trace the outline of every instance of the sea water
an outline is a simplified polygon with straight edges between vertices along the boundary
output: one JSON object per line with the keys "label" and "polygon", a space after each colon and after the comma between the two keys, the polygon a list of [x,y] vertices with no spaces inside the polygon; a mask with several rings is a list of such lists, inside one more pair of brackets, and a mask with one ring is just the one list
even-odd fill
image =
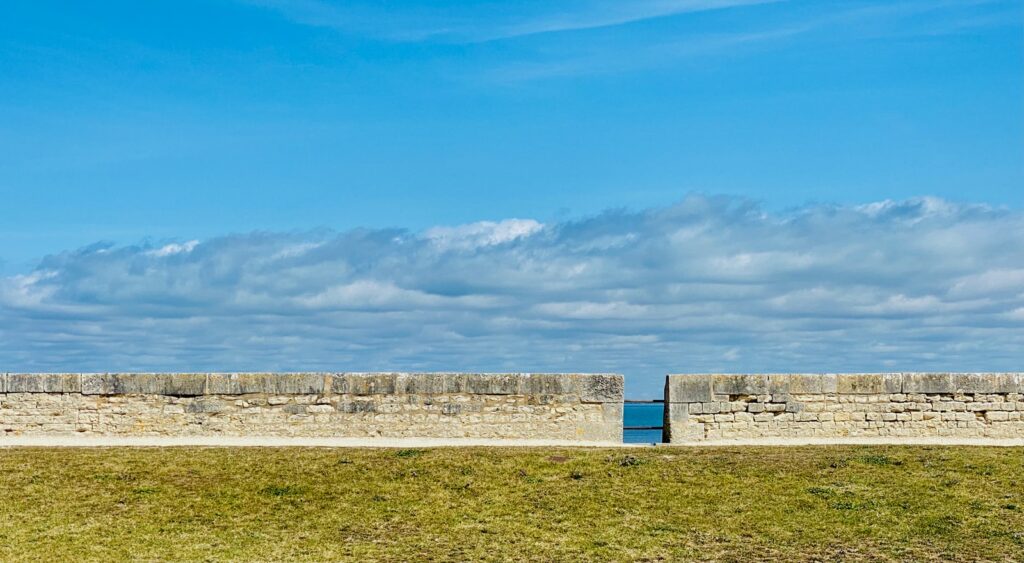
{"label": "sea water", "polygon": [[[661,426],[663,423],[664,403],[625,403],[624,408],[624,426]],[[625,430],[623,440],[627,443],[658,443],[662,441],[662,430]]]}

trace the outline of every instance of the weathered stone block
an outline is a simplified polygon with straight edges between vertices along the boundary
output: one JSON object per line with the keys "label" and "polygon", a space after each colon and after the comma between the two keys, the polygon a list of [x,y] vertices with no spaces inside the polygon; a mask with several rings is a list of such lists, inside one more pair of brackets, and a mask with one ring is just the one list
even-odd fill
{"label": "weathered stone block", "polygon": [[356,413],[371,413],[376,412],[376,404],[371,400],[357,400],[355,401],[346,401],[338,403],[336,408],[338,411],[351,414]]}
{"label": "weathered stone block", "polygon": [[481,374],[481,377],[470,380],[470,388],[472,393],[491,395],[508,395],[520,393],[531,396],[557,395],[578,393],[578,389],[571,379],[555,374],[531,374],[522,378],[514,374]]}
{"label": "weathered stone block", "polygon": [[316,395],[324,393],[324,384],[325,374],[307,373],[297,374],[210,374],[207,392],[212,395],[242,395],[257,394],[280,395]]}
{"label": "weathered stone block", "polygon": [[902,385],[904,393],[944,394],[952,394],[955,390],[952,374],[948,373],[904,373],[902,376]]}
{"label": "weathered stone block", "polygon": [[341,394],[366,395],[395,394],[398,390],[398,379],[401,373],[342,373],[330,375],[330,388],[332,393]]}
{"label": "weathered stone block", "polygon": [[213,414],[223,412],[226,408],[223,402],[210,399],[200,399],[188,403],[185,407],[185,412],[195,414]]}
{"label": "weathered stone block", "polygon": [[837,393],[837,376],[833,374],[773,374],[768,376],[769,380],[769,386],[768,393],[772,395],[786,396],[794,394],[820,394]]}
{"label": "weathered stone block", "polygon": [[447,416],[455,416],[461,414],[463,409],[463,405],[458,403],[443,403],[441,407],[441,414]]}
{"label": "weathered stone block", "polygon": [[166,376],[165,374],[142,373],[131,374],[119,373],[107,374],[106,381],[108,385],[108,394],[116,395],[139,394],[161,394]]}
{"label": "weathered stone block", "polygon": [[678,425],[670,428],[666,428],[664,435],[666,441],[675,444],[701,441],[711,437],[705,424],[693,423],[689,424]]}
{"label": "weathered stone block", "polygon": [[444,394],[461,394],[466,393],[469,386],[468,381],[470,378],[469,374],[463,373],[446,373],[444,376]]}
{"label": "weathered stone block", "polygon": [[277,374],[273,379],[274,386],[276,394],[314,395],[323,394],[325,386],[325,374],[319,373],[288,373],[284,374]]}
{"label": "weathered stone block", "polygon": [[4,379],[3,388],[9,393],[76,393],[81,392],[81,380],[79,374],[59,373],[37,374],[15,373],[8,373]]}
{"label": "weathered stone block", "polygon": [[168,375],[164,382],[162,394],[173,396],[198,396],[206,393],[207,379],[207,374],[197,373],[175,373]]}
{"label": "weathered stone block", "polygon": [[235,395],[258,394],[293,395],[313,395],[322,394],[324,390],[326,374],[318,373],[214,373],[208,375],[207,393],[213,395]]}
{"label": "weathered stone block", "polygon": [[261,373],[211,373],[208,377],[208,392],[213,395],[233,395],[273,393],[274,388],[270,381],[271,374]]}
{"label": "weathered stone block", "polygon": [[712,388],[715,393],[731,395],[754,395],[767,394],[769,387],[768,383],[769,377],[763,374],[741,375],[712,375]]}
{"label": "weathered stone block", "polygon": [[1023,390],[1021,376],[1017,373],[952,373],[954,392],[960,393],[1019,393]]}
{"label": "weathered stone block", "polygon": [[667,376],[665,402],[670,403],[704,403],[713,401],[713,393],[710,377],[702,375],[693,375],[677,374]]}
{"label": "weathered stone block", "polygon": [[395,379],[397,392],[401,394],[414,395],[439,395],[447,393],[448,378],[454,374],[438,373],[404,373],[396,375]]}
{"label": "weathered stone block", "polygon": [[681,437],[685,434],[688,427],[699,426],[703,426],[700,422],[691,421],[689,411],[689,405],[686,403],[669,403],[665,405],[663,439],[669,442],[676,441],[681,441]]}
{"label": "weathered stone block", "polygon": [[614,442],[621,442],[623,434],[622,414],[623,410],[623,403],[608,402],[606,403],[585,405],[588,408],[597,409],[600,414],[599,418],[586,418],[576,422],[575,439],[587,441]]}
{"label": "weathered stone block", "polygon": [[146,395],[195,396],[204,394],[206,385],[206,374],[166,374],[144,373],[108,373],[106,374],[82,374],[80,378],[81,384],[81,393],[88,395]]}
{"label": "weathered stone block", "polygon": [[109,389],[107,374],[97,373],[80,374],[81,384],[81,392],[85,395],[99,395],[110,394],[106,391]]}
{"label": "weathered stone block", "polygon": [[878,373],[880,374],[837,374],[836,389],[837,394],[892,394],[901,392],[902,379],[900,374]]}
{"label": "weathered stone block", "polygon": [[607,402],[601,404],[602,421],[606,424],[618,425],[618,439],[621,440],[624,414],[624,404],[621,402]]}
{"label": "weathered stone block", "polygon": [[686,423],[689,417],[689,403],[668,403],[665,408],[665,413],[671,424]]}
{"label": "weathered stone block", "polygon": [[624,398],[624,381],[623,376],[611,374],[578,374],[571,376],[579,389],[578,392],[581,402],[590,403],[623,402]]}

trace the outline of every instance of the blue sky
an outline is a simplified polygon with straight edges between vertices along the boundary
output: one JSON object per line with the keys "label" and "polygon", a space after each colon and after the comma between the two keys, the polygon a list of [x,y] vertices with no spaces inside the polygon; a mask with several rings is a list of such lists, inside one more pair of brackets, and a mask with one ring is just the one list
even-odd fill
{"label": "blue sky", "polygon": [[[0,332],[0,363],[12,369],[573,369],[625,371],[640,391],[655,390],[657,372],[697,370],[1020,369],[1024,327],[1022,210],[1024,201],[1024,3],[1018,1],[780,2],[692,0],[525,2],[332,2],[325,0],[225,0],[80,3],[12,0],[0,7]],[[533,275],[491,279],[506,263]],[[909,263],[935,279],[910,280]],[[807,346],[785,352],[782,340]]]}

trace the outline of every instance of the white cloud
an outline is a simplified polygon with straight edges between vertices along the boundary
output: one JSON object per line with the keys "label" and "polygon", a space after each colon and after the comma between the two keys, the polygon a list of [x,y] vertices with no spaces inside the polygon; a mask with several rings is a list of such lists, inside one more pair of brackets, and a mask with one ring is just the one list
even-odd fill
{"label": "white cloud", "polygon": [[767,371],[915,369],[1020,370],[1024,354],[1024,212],[926,199],[852,206],[814,206],[782,214],[769,213],[748,201],[724,197],[691,197],[673,206],[636,212],[614,211],[581,220],[544,224],[526,218],[435,227],[419,233],[391,230],[236,235],[160,246],[90,247],[43,258],[35,271],[0,279],[0,370],[51,370],[410,369],[619,371],[631,377],[634,392],[657,395],[660,374],[670,371]]}
{"label": "white cloud", "polygon": [[[199,240],[192,240],[181,244],[175,243],[168,244],[157,249],[146,251],[147,255],[158,257],[163,257],[192,252],[199,243]],[[100,252],[105,252],[109,249],[100,249]]]}
{"label": "white cloud", "polygon": [[432,228],[425,231],[424,236],[440,248],[444,250],[455,249],[470,250],[486,246],[502,244],[533,235],[543,228],[542,224],[534,220],[526,219],[509,219],[498,222],[485,221],[453,227],[441,226]]}
{"label": "white cloud", "polygon": [[1002,293],[1007,293],[1019,295],[1024,293],[1024,268],[1018,269],[998,268],[966,276],[956,281],[949,290],[950,295],[957,297],[971,297]]}
{"label": "white cloud", "polygon": [[43,305],[45,301],[59,288],[52,286],[47,286],[39,282],[56,276],[58,272],[42,270],[38,270],[26,275],[16,275],[0,281],[0,302],[11,308],[32,307],[38,307]]}

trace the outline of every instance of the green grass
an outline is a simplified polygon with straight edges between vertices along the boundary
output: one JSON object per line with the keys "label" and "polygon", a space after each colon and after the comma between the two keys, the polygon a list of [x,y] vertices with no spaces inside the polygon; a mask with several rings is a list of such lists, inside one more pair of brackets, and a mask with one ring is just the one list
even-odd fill
{"label": "green grass", "polygon": [[146,449],[0,449],[0,561],[161,560],[490,560],[494,561],[679,560],[1024,560],[1024,448],[852,447],[781,448],[533,449],[436,449],[406,450],[198,448]]}

